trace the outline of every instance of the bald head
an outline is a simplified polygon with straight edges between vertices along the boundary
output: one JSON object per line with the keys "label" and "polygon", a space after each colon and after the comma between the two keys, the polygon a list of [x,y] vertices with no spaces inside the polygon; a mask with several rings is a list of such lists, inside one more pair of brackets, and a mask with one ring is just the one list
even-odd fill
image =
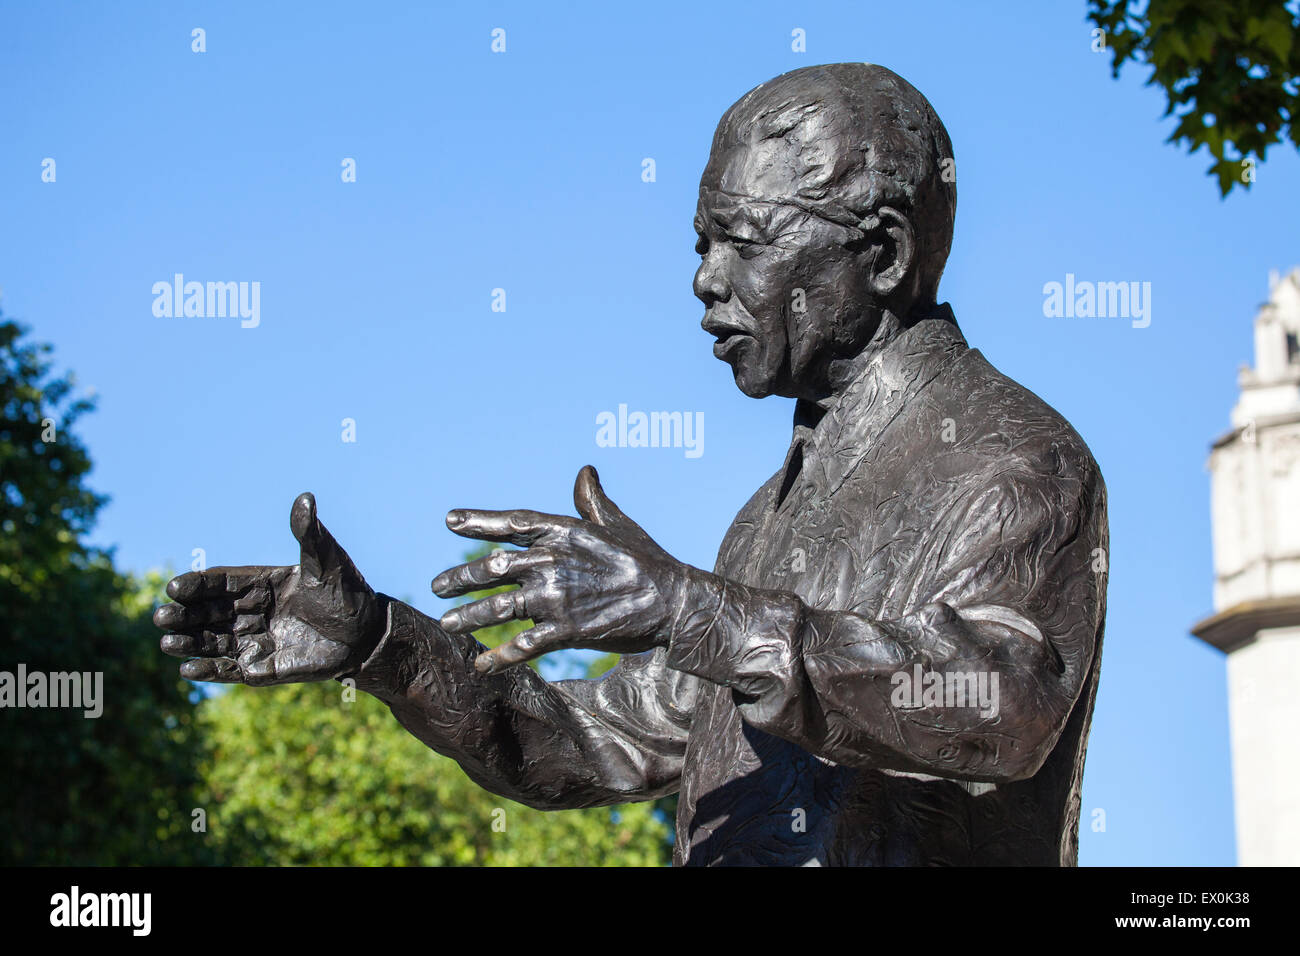
{"label": "bald head", "polygon": [[751,90],[728,110],[717,127],[703,182],[735,197],[792,203],[842,226],[855,227],[882,207],[894,208],[911,220],[916,244],[914,275],[909,288],[919,299],[933,303],[951,245],[956,201],[951,142],[941,121],[923,94],[889,69],[863,62],[812,66],[785,73]]}

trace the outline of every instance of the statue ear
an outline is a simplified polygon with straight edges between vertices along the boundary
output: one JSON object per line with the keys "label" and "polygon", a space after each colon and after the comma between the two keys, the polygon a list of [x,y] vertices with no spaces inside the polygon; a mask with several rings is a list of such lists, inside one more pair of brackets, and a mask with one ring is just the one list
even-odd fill
{"label": "statue ear", "polygon": [[884,206],[858,225],[865,238],[856,244],[869,251],[870,259],[868,266],[872,291],[881,298],[887,298],[897,291],[913,273],[916,251],[915,235],[910,219],[891,207]]}

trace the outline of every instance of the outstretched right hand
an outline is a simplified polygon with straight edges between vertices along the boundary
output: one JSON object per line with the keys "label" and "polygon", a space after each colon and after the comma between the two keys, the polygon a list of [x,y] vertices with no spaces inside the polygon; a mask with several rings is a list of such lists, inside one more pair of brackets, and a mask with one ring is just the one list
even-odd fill
{"label": "outstretched right hand", "polygon": [[180,667],[180,676],[197,681],[231,682],[260,685],[327,680],[359,668],[377,643],[385,625],[380,601],[350,559],[317,518],[315,498],[307,492],[296,499],[291,510],[291,530],[300,544],[300,565],[291,567],[221,567],[178,575],[167,584],[167,593],[176,603],[161,606],[152,617],[156,626],[169,632],[161,640],[161,650],[172,656],[188,658]]}

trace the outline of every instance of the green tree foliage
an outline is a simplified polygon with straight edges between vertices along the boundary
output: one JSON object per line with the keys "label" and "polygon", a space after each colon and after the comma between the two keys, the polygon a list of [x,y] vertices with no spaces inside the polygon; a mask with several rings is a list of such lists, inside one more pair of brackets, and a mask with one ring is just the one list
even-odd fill
{"label": "green tree foliage", "polygon": [[1167,141],[1185,145],[1191,154],[1207,147],[1215,161],[1206,172],[1216,177],[1223,197],[1235,186],[1250,187],[1256,162],[1263,162],[1268,146],[1288,140],[1300,148],[1300,127],[1294,122],[1300,107],[1300,43],[1295,39],[1300,22],[1300,2],[1286,0],[1089,0],[1088,18],[1105,33],[1106,47],[1112,51],[1112,72],[1115,77],[1129,60],[1151,66],[1148,84],[1161,86],[1167,97],[1166,117],[1172,115],[1179,121]]}
{"label": "green tree foliage", "polygon": [[399,726],[384,704],[361,692],[349,701],[343,684],[328,682],[269,688],[236,687],[203,703],[202,723],[214,747],[207,773],[208,840],[221,861],[229,864],[340,865],[656,865],[666,862],[666,826],[647,804],[569,811],[538,811],[488,793],[472,782],[454,762],[433,752]]}
{"label": "green tree foliage", "polygon": [[0,863],[17,864],[203,863],[211,859],[204,845],[188,837],[201,745],[195,734],[190,687],[157,649],[157,633],[149,619],[163,579],[158,575],[138,580],[116,573],[109,554],[81,542],[105,500],[83,484],[92,464],[72,426],[92,405],[75,397],[72,376],[51,377],[47,347],[26,343],[19,325],[0,321],[0,648],[0,669],[15,675],[21,662],[29,672],[102,672],[102,716],[87,719],[83,708],[0,708],[0,764],[4,780],[0,811]]}

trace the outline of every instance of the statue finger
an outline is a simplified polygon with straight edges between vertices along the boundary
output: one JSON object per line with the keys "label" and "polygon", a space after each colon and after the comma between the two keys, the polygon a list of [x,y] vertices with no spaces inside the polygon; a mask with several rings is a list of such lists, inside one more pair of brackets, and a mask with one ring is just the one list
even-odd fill
{"label": "statue finger", "polygon": [[498,550],[484,557],[442,572],[432,582],[431,587],[434,593],[441,597],[457,597],[471,592],[520,582],[520,578],[530,571],[552,562],[552,556],[542,548],[520,551]]}
{"label": "statue finger", "polygon": [[535,658],[551,651],[562,649],[567,646],[564,632],[555,624],[543,623],[526,630],[508,642],[479,655],[475,660],[475,668],[480,673],[486,674],[497,673],[508,668]]}
{"label": "statue finger", "polygon": [[244,683],[243,671],[235,661],[222,658],[197,658],[182,663],[180,667],[180,675],[184,678],[195,681],[233,683]]}
{"label": "statue finger", "polygon": [[578,519],[568,516],[551,515],[528,510],[495,511],[468,509],[455,509],[448,513],[446,521],[450,530],[462,536],[491,541],[514,544],[520,547],[528,547],[548,535],[561,533],[578,525]]}
{"label": "statue finger", "polygon": [[[329,669],[331,655],[325,654],[320,646],[312,644],[294,644],[276,649],[263,658],[245,664],[244,669],[248,683],[258,685],[275,684],[299,681],[316,681],[337,676],[337,671]],[[337,670],[343,670],[341,661]]]}
{"label": "statue finger", "polygon": [[160,647],[163,652],[173,657],[205,657],[209,658],[234,657],[239,651],[239,642],[232,633],[210,631],[206,630],[198,634],[167,633],[160,640]]}
{"label": "statue finger", "polygon": [[277,568],[261,566],[219,567],[177,575],[166,585],[166,592],[172,600],[184,604],[190,604],[203,600],[238,597],[254,589],[268,587]]}
{"label": "statue finger", "polygon": [[232,602],[225,598],[213,600],[198,600],[190,604],[165,604],[155,610],[152,619],[155,626],[168,631],[193,632],[214,625],[220,625],[217,629],[228,630],[230,624],[236,615]]}
{"label": "statue finger", "polygon": [[238,637],[246,637],[250,635],[262,634],[267,631],[267,620],[262,614],[241,614],[236,617],[231,628],[232,633]]}
{"label": "statue finger", "polygon": [[448,611],[441,619],[440,624],[446,630],[453,633],[463,633],[515,620],[525,620],[529,617],[524,589],[514,589]]}
{"label": "statue finger", "polygon": [[237,613],[250,613],[265,614],[270,612],[273,608],[273,599],[271,589],[265,586],[254,586],[233,601],[232,610]]}

